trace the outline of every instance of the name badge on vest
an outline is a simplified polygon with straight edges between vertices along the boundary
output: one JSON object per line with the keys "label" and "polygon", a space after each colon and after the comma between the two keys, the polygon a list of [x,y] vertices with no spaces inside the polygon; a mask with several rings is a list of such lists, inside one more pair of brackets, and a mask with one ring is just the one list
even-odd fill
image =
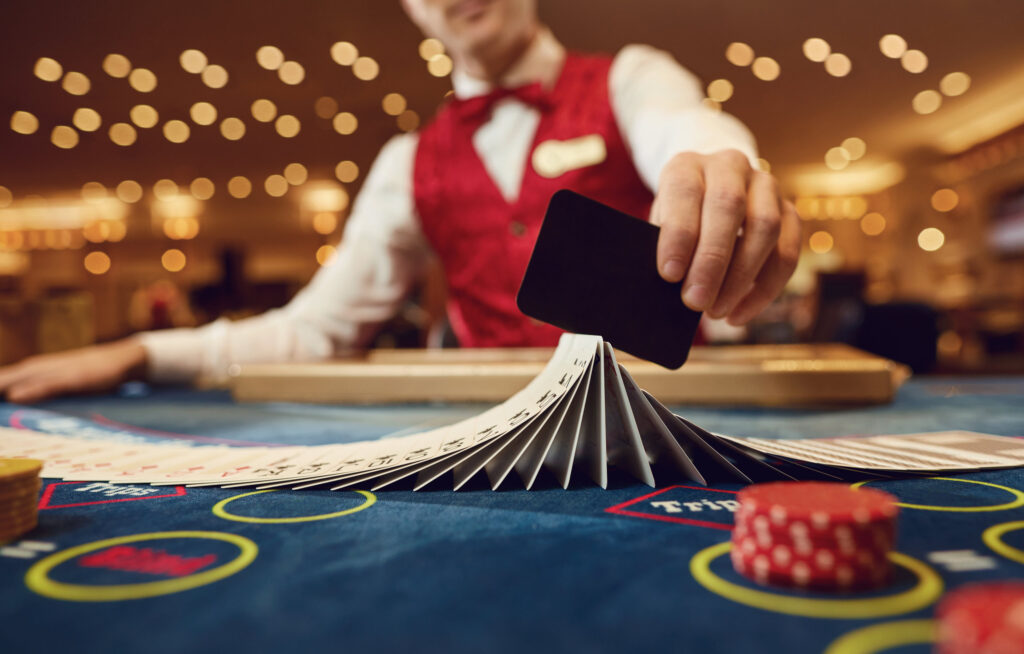
{"label": "name badge on vest", "polygon": [[607,153],[604,140],[600,134],[591,134],[567,140],[547,140],[537,146],[532,154],[532,164],[536,172],[544,178],[555,178],[569,171],[601,163],[606,159]]}

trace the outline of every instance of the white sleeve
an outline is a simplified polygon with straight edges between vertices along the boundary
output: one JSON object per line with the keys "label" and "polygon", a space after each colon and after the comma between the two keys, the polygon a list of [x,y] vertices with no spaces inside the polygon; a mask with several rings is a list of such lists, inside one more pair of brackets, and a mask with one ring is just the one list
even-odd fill
{"label": "white sleeve", "polygon": [[149,377],[156,381],[189,381],[199,377],[222,381],[233,364],[264,362],[303,361],[322,359],[349,348],[365,344],[380,323],[394,315],[416,278],[421,275],[427,250],[414,209],[412,175],[417,138],[413,133],[392,138],[379,153],[355,202],[333,262],[321,268],[306,287],[286,306],[254,317],[233,322],[222,319],[197,329],[178,329],[150,332],[139,335],[147,351]]}
{"label": "white sleeve", "polygon": [[705,154],[731,148],[739,150],[748,156],[753,166],[757,165],[756,144],[749,130],[735,117],[705,106],[702,101],[705,96],[699,79],[681,66],[666,52],[644,45],[631,45],[623,48],[615,57],[609,75],[609,86],[612,106],[618,126],[631,152],[634,163],[642,179],[652,191],[656,191],[661,169],[674,154],[687,151]]}

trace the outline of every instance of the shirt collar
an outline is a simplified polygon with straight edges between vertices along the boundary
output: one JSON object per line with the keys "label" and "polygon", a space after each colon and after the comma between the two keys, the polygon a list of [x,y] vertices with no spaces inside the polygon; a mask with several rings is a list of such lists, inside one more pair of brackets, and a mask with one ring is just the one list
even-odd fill
{"label": "shirt collar", "polygon": [[489,92],[496,86],[509,88],[539,81],[547,88],[551,88],[556,80],[566,56],[565,48],[547,28],[542,28],[523,54],[509,69],[495,85],[488,81],[473,77],[458,69],[454,70],[451,78],[455,96],[461,99],[482,95]]}

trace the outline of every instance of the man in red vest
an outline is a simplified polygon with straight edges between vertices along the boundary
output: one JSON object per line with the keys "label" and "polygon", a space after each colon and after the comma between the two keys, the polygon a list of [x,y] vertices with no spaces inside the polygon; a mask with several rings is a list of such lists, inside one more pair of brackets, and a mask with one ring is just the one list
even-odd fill
{"label": "man in red vest", "polygon": [[569,188],[661,226],[656,266],[666,281],[683,281],[681,302],[736,325],[749,321],[779,294],[797,264],[801,228],[792,205],[780,197],[774,177],[757,169],[755,146],[749,132],[735,118],[704,106],[700,82],[665,53],[646,46],[627,46],[614,57],[569,53],[538,20],[535,0],[402,0],[408,14],[424,33],[443,41],[455,65],[452,77],[454,96],[419,133],[396,136],[384,146],[367,177],[350,216],[334,263],[321,269],[307,287],[284,308],[238,322],[220,320],[200,328],[158,331],[72,352],[34,357],[0,370],[0,389],[11,402],[31,402],[61,393],[108,388],[136,374],[162,382],[224,377],[239,363],[323,359],[368,342],[378,325],[392,316],[423,271],[427,253],[434,251],[442,262],[448,283],[450,324],[463,347],[554,345],[559,330],[528,320],[513,303],[549,198],[556,189]]}

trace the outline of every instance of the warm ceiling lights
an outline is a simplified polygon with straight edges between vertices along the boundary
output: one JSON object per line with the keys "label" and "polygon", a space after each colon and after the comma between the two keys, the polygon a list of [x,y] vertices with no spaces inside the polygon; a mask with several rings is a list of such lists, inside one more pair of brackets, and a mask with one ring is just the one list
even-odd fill
{"label": "warm ceiling lights", "polygon": [[860,226],[863,233],[869,236],[876,236],[882,233],[887,225],[884,217],[879,213],[873,212],[865,215],[860,222]]}
{"label": "warm ceiling lights", "polygon": [[228,191],[231,196],[237,199],[242,199],[247,197],[251,194],[252,188],[251,182],[245,176],[235,176],[230,179],[228,183]]}
{"label": "warm ceiling lights", "polygon": [[132,125],[125,123],[115,123],[111,125],[108,134],[112,142],[120,146],[129,146],[136,142],[137,137],[137,133],[135,129]]}
{"label": "warm ceiling lights", "polygon": [[275,129],[279,135],[285,138],[291,138],[295,136],[300,132],[301,126],[300,121],[294,116],[285,114],[278,117],[275,123]]}
{"label": "warm ceiling lights", "polygon": [[251,104],[251,113],[256,120],[262,122],[270,122],[274,120],[277,115],[277,110],[276,106],[272,101],[265,99],[258,99]]}
{"label": "warm ceiling lights", "polygon": [[[375,79],[379,73],[379,65],[373,58],[364,56],[359,56],[352,65],[353,74],[359,79],[365,81],[369,81]],[[443,57],[446,55],[439,55]]]}
{"label": "warm ceiling lights", "polygon": [[943,212],[948,212],[953,210],[957,205],[959,201],[959,196],[953,189],[947,188],[936,190],[931,199],[931,205],[936,211]]}
{"label": "warm ceiling lights", "polygon": [[144,68],[136,68],[131,71],[128,78],[130,86],[138,92],[147,93],[153,91],[157,85],[157,78],[153,72]]}
{"label": "warm ceiling lights", "polygon": [[204,126],[212,125],[216,121],[218,113],[215,107],[210,102],[201,101],[193,104],[190,109],[190,117],[196,124]]}
{"label": "warm ceiling lights", "polygon": [[354,64],[358,57],[358,49],[351,43],[343,41],[332,44],[330,52],[332,59],[338,64],[344,66],[349,66]]}
{"label": "warm ceiling lights", "polygon": [[295,61],[285,61],[278,69],[278,75],[282,82],[289,85],[298,85],[305,79],[305,71],[302,65]]}
{"label": "warm ceiling lights", "polygon": [[120,54],[108,54],[104,59],[102,65],[103,70],[111,77],[116,78],[124,78],[128,76],[131,70],[131,64],[127,57]]}
{"label": "warm ceiling lights", "polygon": [[56,146],[62,149],[70,149],[75,147],[79,141],[78,133],[71,127],[63,125],[59,125],[54,127],[51,133],[51,142]]}
{"label": "warm ceiling lights", "polygon": [[827,152],[825,156],[825,163],[827,167],[833,170],[841,170],[847,167],[851,159],[850,154],[844,147],[832,147]]}
{"label": "warm ceiling lights", "polygon": [[418,49],[419,55],[423,60],[428,61],[433,57],[439,54],[443,54],[445,51],[444,45],[438,40],[434,38],[427,38],[420,42]]}
{"label": "warm ceiling lights", "polygon": [[858,137],[849,137],[842,142],[841,146],[848,154],[850,160],[856,160],[862,158],[866,152],[866,145],[864,141]]}
{"label": "warm ceiling lights", "polygon": [[923,250],[929,252],[937,251],[944,245],[945,237],[942,231],[937,228],[930,227],[922,230],[919,234],[917,239],[919,247]]}
{"label": "warm ceiling lights", "polygon": [[907,50],[907,43],[903,37],[895,34],[887,34],[880,39],[879,43],[879,47],[884,56],[894,59],[900,59]]}
{"label": "warm ceiling lights", "polygon": [[280,68],[284,62],[284,57],[283,53],[278,47],[267,45],[259,48],[256,53],[256,57],[258,65],[267,70],[276,70]]}
{"label": "warm ceiling lights", "polygon": [[944,76],[940,82],[940,89],[943,94],[947,96],[953,97],[961,95],[969,89],[971,83],[971,79],[966,73],[960,72],[953,72]]}
{"label": "warm ceiling lights", "polygon": [[824,62],[831,52],[831,48],[826,40],[815,37],[806,40],[803,44],[803,52],[806,58],[814,62]]}
{"label": "warm ceiling lights", "polygon": [[118,184],[115,191],[118,198],[122,201],[128,203],[133,203],[137,202],[142,198],[143,190],[140,184],[133,180],[124,180]]}
{"label": "warm ceiling lights", "polygon": [[187,72],[193,74],[201,74],[208,64],[208,58],[202,51],[195,49],[187,49],[181,53],[179,60],[181,67]]}
{"label": "warm ceiling lights", "polygon": [[166,122],[163,127],[163,134],[168,141],[179,144],[187,141],[190,135],[190,127],[183,121],[175,119]]}
{"label": "warm ceiling lights", "polygon": [[356,131],[358,124],[357,118],[351,112],[340,112],[333,118],[333,127],[338,134],[349,135]]}
{"label": "warm ceiling lights", "polygon": [[144,104],[136,105],[130,110],[129,115],[132,122],[139,127],[146,129],[154,127],[157,123],[159,119],[158,113],[152,106]]}
{"label": "warm ceiling lights", "polygon": [[382,107],[385,113],[392,116],[398,116],[406,109],[407,105],[406,99],[399,93],[389,93],[382,99]]}
{"label": "warm ceiling lights", "polygon": [[844,77],[850,73],[852,69],[852,63],[847,55],[840,53],[831,53],[824,59],[824,66],[827,73],[835,77]]}
{"label": "warm ceiling lights", "polygon": [[55,60],[48,57],[42,57],[36,61],[33,71],[36,77],[44,81],[53,82],[60,80],[63,74],[63,67]]}
{"label": "warm ceiling lights", "polygon": [[902,67],[909,72],[916,74],[921,73],[927,69],[928,63],[927,56],[920,50],[913,49],[905,52],[900,59]]}
{"label": "warm ceiling lights", "polygon": [[314,109],[317,116],[323,119],[331,119],[338,111],[338,103],[334,98],[327,96],[322,96],[315,101],[314,105]]}
{"label": "warm ceiling lights", "polygon": [[228,117],[223,120],[220,126],[220,130],[223,137],[228,140],[235,141],[239,140],[244,137],[246,129],[243,121],[236,117]]}
{"label": "warm ceiling lights", "polygon": [[289,185],[285,177],[279,174],[275,174],[267,177],[264,183],[264,188],[267,194],[273,197],[281,197],[287,193]]}
{"label": "warm ceiling lights", "polygon": [[812,252],[819,254],[825,254],[831,251],[834,245],[834,240],[831,234],[826,231],[817,231],[812,234],[809,239],[809,246]]}
{"label": "warm ceiling lights", "polygon": [[706,91],[709,99],[720,103],[726,101],[733,96],[734,89],[733,84],[729,81],[725,79],[717,79],[708,84]]}
{"label": "warm ceiling lights", "polygon": [[89,92],[91,85],[90,80],[82,73],[72,71],[65,74],[62,81],[62,88],[71,95],[81,96]]}
{"label": "warm ceiling lights", "polygon": [[93,109],[83,107],[75,110],[72,121],[77,129],[87,132],[95,132],[101,125],[101,118],[98,112]]}
{"label": "warm ceiling lights", "polygon": [[418,128],[420,124],[420,117],[415,111],[408,109],[398,116],[396,123],[400,130],[404,132],[411,132]]}
{"label": "warm ceiling lights", "polygon": [[923,115],[930,114],[936,111],[940,108],[942,101],[942,97],[937,91],[931,90],[926,90],[918,93],[914,98],[912,102],[912,106],[915,112]]}
{"label": "warm ceiling lights", "polygon": [[432,76],[439,77],[444,77],[450,74],[453,68],[453,63],[451,59],[448,55],[442,53],[434,56],[427,62],[428,71]]}
{"label": "warm ceiling lights", "polygon": [[190,184],[189,188],[192,196],[199,200],[208,200],[215,194],[215,186],[211,179],[200,177],[193,180]]}
{"label": "warm ceiling lights", "polygon": [[14,112],[11,118],[10,125],[12,130],[17,133],[26,135],[35,133],[38,129],[39,125],[38,119],[30,112],[18,110]]}
{"label": "warm ceiling lights", "polygon": [[294,186],[297,186],[305,183],[308,178],[308,170],[302,163],[291,163],[286,166],[284,170],[284,176],[288,183]]}
{"label": "warm ceiling lights", "polygon": [[753,61],[751,69],[756,78],[766,81],[772,81],[778,78],[780,74],[780,67],[777,61],[769,57],[758,57]]}
{"label": "warm ceiling lights", "polygon": [[201,73],[201,78],[204,84],[211,88],[216,89],[222,88],[228,83],[228,74],[225,68],[219,65],[215,64],[204,67]]}
{"label": "warm ceiling lights", "polygon": [[350,183],[358,179],[359,171],[357,164],[349,160],[339,162],[335,169],[335,174],[339,181],[346,183]]}
{"label": "warm ceiling lights", "polygon": [[741,42],[732,42],[726,49],[725,55],[727,60],[734,65],[742,67],[748,66],[754,61],[754,51],[752,47],[745,43]]}

